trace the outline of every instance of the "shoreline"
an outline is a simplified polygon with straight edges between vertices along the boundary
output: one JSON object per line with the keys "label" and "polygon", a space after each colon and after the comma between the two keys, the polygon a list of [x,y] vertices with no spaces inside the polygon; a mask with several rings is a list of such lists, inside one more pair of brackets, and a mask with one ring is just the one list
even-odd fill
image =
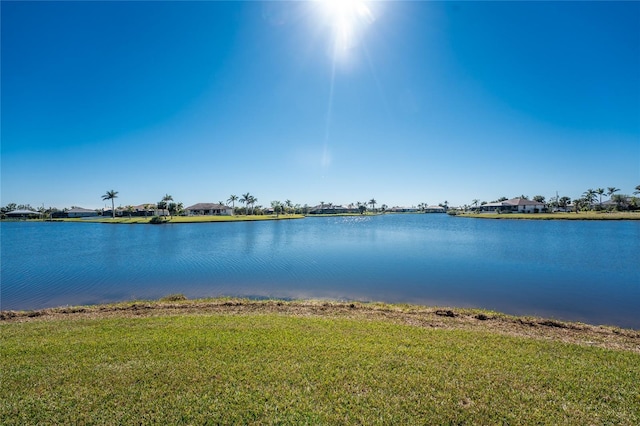
{"label": "shoreline", "polygon": [[114,219],[101,217],[99,218],[65,218],[41,220],[37,219],[29,221],[33,222],[58,222],[81,223],[127,224],[157,225],[189,223],[219,223],[269,221],[302,219],[306,216],[300,215],[281,215],[277,217],[274,215],[259,215],[215,216],[176,216],[168,220],[163,220],[158,223],[151,223],[152,217],[135,217],[127,218],[119,217]]}
{"label": "shoreline", "polygon": [[552,220],[565,221],[569,220],[588,221],[598,220],[607,221],[615,220],[618,221],[629,221],[640,220],[640,212],[618,212],[614,213],[602,212],[585,212],[575,213],[571,212],[563,213],[556,213],[463,213],[452,215],[453,217],[487,219],[510,220]]}
{"label": "shoreline", "polygon": [[172,295],[156,300],[131,301],[106,304],[60,307],[26,311],[0,310],[0,324],[5,323],[78,319],[131,318],[166,316],[227,314],[232,315],[255,315],[274,314],[298,317],[348,318],[358,320],[380,320],[427,328],[492,332],[497,334],[559,341],[576,344],[614,349],[622,349],[640,353],[640,330],[603,325],[595,325],[529,316],[515,316],[487,310],[466,308],[440,307],[406,304],[391,304],[375,302],[349,302],[325,300],[288,300],[272,299],[260,300],[241,298],[216,298],[187,300],[183,295]]}
{"label": "shoreline", "polygon": [[[222,216],[176,216],[158,223],[151,223],[153,217],[118,217],[114,219],[109,217],[71,218],[41,219],[2,219],[0,222],[58,222],[81,223],[128,224],[166,224],[248,222],[303,219],[307,218],[346,217],[370,217],[399,214],[404,215],[409,214],[430,215],[435,213],[409,212],[396,213],[392,212],[361,214],[347,213],[307,215],[302,214],[280,215],[244,215]],[[640,212],[558,212],[554,213],[463,213],[449,214],[449,216],[464,218],[510,220],[583,221],[633,221],[640,220]]]}

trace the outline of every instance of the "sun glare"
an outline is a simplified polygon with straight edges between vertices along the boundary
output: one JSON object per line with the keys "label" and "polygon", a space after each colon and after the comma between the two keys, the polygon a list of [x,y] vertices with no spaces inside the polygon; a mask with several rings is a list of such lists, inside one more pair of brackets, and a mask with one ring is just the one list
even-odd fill
{"label": "sun glare", "polygon": [[319,0],[323,15],[323,17],[332,28],[333,33],[334,55],[339,56],[345,55],[347,51],[355,46],[365,26],[374,20],[373,14],[364,0]]}

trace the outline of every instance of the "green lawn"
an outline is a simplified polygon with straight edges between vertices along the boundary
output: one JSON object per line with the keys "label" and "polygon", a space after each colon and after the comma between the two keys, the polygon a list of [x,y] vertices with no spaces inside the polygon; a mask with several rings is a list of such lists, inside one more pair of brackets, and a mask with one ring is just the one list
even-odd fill
{"label": "green lawn", "polygon": [[492,219],[518,219],[541,220],[640,220],[640,212],[600,212],[591,211],[587,212],[581,212],[577,213],[573,212],[541,213],[503,213],[499,214],[495,213],[470,213],[458,214],[459,217],[466,217]]}
{"label": "green lawn", "polygon": [[[305,217],[302,215],[247,215],[219,216],[207,215],[205,216],[180,216],[166,217],[166,223],[188,223],[223,222],[252,221],[277,220],[300,219]],[[100,223],[127,224],[147,224],[151,222],[152,217],[132,217],[130,218],[125,216],[113,218],[109,217],[99,217],[88,219],[71,218],[67,219],[55,219],[56,221]]]}
{"label": "green lawn", "polygon": [[[163,310],[152,314],[136,304],[101,315],[99,310],[76,314],[0,320],[0,425],[46,424],[530,424],[640,424],[640,350],[603,348],[553,339],[464,327],[444,327],[445,322],[422,323],[418,314],[407,312],[408,323],[392,319],[394,312],[402,315],[403,309],[348,309],[328,315],[321,304],[305,312],[286,302],[271,303],[272,309],[262,309],[259,302],[221,311],[205,305],[177,313]],[[433,318],[455,321],[445,316]]]}

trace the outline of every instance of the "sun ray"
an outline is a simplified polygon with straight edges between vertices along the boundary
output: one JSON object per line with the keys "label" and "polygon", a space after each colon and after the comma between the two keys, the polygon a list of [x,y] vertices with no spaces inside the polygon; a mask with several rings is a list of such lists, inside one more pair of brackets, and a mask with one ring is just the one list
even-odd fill
{"label": "sun ray", "polygon": [[332,27],[333,45],[333,52],[334,60],[346,56],[349,50],[355,46],[359,37],[367,24],[373,22],[374,18],[372,12],[364,0],[319,0],[324,20]]}

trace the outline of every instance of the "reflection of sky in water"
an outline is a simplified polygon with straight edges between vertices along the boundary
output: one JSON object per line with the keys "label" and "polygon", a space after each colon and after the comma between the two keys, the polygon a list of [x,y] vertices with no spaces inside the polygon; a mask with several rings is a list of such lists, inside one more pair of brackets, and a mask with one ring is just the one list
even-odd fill
{"label": "reflection of sky in water", "polygon": [[25,309],[59,305],[93,303],[134,298],[158,298],[171,293],[185,293],[189,298],[225,295],[301,298],[331,298],[481,307],[517,314],[541,315],[599,323],[612,323],[640,328],[640,318],[635,312],[640,295],[639,254],[640,224],[632,222],[586,222],[500,221],[454,218],[443,215],[388,215],[379,217],[335,217],[259,223],[184,224],[159,226],[46,223],[2,223],[2,309]]}

